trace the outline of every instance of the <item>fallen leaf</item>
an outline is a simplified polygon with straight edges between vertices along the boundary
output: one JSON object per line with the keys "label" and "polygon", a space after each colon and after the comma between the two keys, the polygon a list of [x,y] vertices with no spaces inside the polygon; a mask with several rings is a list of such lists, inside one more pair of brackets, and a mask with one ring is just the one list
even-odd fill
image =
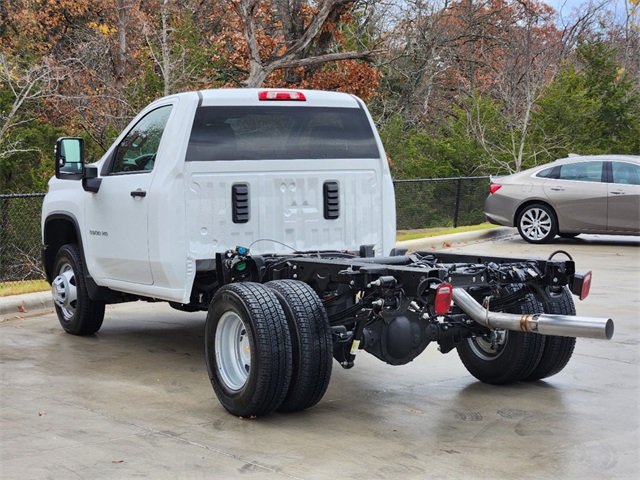
{"label": "fallen leaf", "polygon": [[19,305],[18,307],[18,311],[21,313],[26,313],[27,311],[23,305]]}
{"label": "fallen leaf", "polygon": [[248,418],[241,416],[237,417],[241,420],[245,421],[249,421],[257,418],[257,417],[253,415]]}
{"label": "fallen leaf", "polygon": [[112,461],[113,464],[117,464],[124,463],[124,460],[116,460]]}
{"label": "fallen leaf", "polygon": [[416,409],[411,409],[410,411],[413,413],[419,414],[423,414],[423,411]]}
{"label": "fallen leaf", "polygon": [[41,412],[40,410],[38,414],[41,418],[43,416],[46,416],[46,412],[43,410]]}
{"label": "fallen leaf", "polygon": [[453,245],[449,242],[444,242],[443,244],[443,248],[449,248]]}

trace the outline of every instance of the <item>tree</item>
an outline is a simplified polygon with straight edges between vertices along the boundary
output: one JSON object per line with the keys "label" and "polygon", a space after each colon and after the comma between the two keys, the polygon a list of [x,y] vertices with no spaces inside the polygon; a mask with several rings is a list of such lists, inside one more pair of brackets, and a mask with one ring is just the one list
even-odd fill
{"label": "tree", "polygon": [[225,50],[214,59],[223,63],[236,81],[247,87],[256,87],[266,84],[283,84],[313,86],[311,78],[319,72],[317,67],[331,62],[351,62],[333,70],[343,81],[343,89],[345,83],[353,83],[355,74],[361,76],[360,80],[369,81],[376,88],[379,77],[375,69],[356,66],[352,61],[369,59],[382,51],[374,50],[339,52],[342,42],[339,26],[353,20],[353,0],[325,0],[318,3],[317,7],[304,0],[277,0],[271,1],[249,0],[226,0],[231,16],[224,24],[218,44]]}

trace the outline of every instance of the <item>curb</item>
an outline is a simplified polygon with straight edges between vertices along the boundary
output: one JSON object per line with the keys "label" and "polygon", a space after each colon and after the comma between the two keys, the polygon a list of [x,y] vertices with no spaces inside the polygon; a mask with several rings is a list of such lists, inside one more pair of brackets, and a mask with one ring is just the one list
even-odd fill
{"label": "curb", "polygon": [[476,244],[516,235],[518,231],[514,228],[506,227],[498,227],[488,229],[437,236],[416,239],[397,242],[397,247],[404,248],[416,251],[424,251],[438,249],[446,249],[457,245]]}
{"label": "curb", "polygon": [[26,294],[9,296],[5,297],[0,297],[0,316],[4,319],[27,314],[31,314],[43,310],[54,309],[53,299],[50,291],[45,291]]}

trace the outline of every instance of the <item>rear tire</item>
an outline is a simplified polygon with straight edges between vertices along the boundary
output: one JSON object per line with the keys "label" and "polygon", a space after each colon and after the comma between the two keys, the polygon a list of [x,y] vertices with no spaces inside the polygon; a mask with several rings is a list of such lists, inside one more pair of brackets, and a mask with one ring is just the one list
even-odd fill
{"label": "rear tire", "polygon": [[60,324],[67,333],[80,336],[94,334],[100,329],[103,322],[105,311],[105,303],[92,300],[89,296],[85,282],[85,275],[83,261],[77,244],[68,244],[61,247],[55,259],[53,273],[55,277],[51,285],[55,308]]}
{"label": "rear tire", "polygon": [[232,414],[246,418],[264,415],[276,409],[283,401],[290,383],[292,367],[291,339],[285,314],[275,294],[264,285],[246,282],[226,285],[219,289],[210,305],[205,328],[205,351],[207,367],[212,386],[222,405]]}
{"label": "rear tire", "polygon": [[[571,358],[575,347],[576,341],[576,337],[545,336],[545,344],[541,359],[537,366],[530,375],[525,378],[526,381],[535,381],[555,375],[564,369]],[[563,287],[559,292],[546,291],[546,302],[543,302],[545,313],[576,316],[576,312],[575,305],[570,292],[567,287]]]}
{"label": "rear tire", "polygon": [[[487,334],[481,337],[474,337],[466,339],[463,343],[457,346],[458,355],[469,372],[480,381],[490,384],[507,384],[519,381],[530,376],[538,364],[542,355],[545,338],[541,335],[524,332],[501,330],[492,330]],[[542,306],[531,293],[526,295],[511,313],[542,313]],[[512,291],[520,286],[508,286],[507,292]]]}
{"label": "rear tire", "polygon": [[306,284],[295,280],[277,280],[265,284],[276,294],[286,315],[292,340],[293,366],[291,382],[284,401],[277,410],[283,412],[293,412],[312,407],[320,401],[326,392],[330,380],[332,369],[333,351],[332,338],[327,313],[321,301],[314,290]]}

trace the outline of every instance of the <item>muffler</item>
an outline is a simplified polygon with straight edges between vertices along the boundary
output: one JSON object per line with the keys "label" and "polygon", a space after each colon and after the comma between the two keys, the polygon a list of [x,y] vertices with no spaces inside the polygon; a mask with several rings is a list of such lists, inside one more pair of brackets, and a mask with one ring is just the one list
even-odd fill
{"label": "muffler", "polygon": [[577,337],[600,339],[611,339],[614,332],[614,324],[611,318],[602,318],[561,315],[555,315],[543,313],[521,314],[515,314],[490,311],[475,300],[471,295],[461,288],[454,288],[452,297],[455,303],[475,321],[489,328],[510,330],[558,336]]}

